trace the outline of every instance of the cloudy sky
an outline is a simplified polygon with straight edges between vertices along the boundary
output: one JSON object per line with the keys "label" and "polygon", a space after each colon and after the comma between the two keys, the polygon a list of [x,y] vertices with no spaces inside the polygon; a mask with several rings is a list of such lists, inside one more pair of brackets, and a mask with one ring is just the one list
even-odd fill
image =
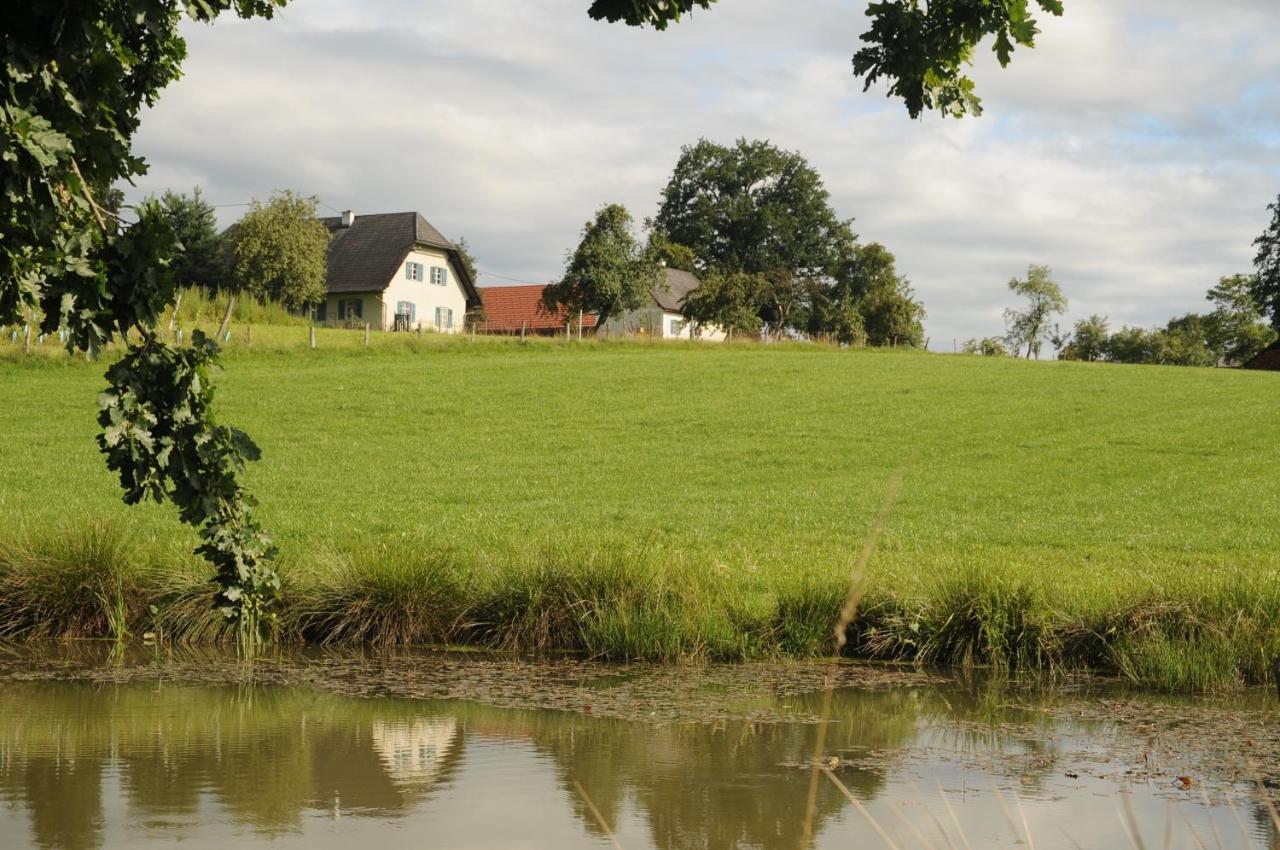
{"label": "cloudy sky", "polygon": [[318,196],[330,210],[420,211],[450,238],[465,236],[478,258],[482,285],[553,279],[587,218],[603,202],[622,201],[639,220],[652,214],[682,145],[698,139],[764,138],[804,154],[824,177],[838,214],[853,218],[861,239],[886,243],[926,304],[931,348],[951,349],[953,339],[1002,333],[1007,280],[1031,263],[1050,264],[1071,302],[1070,319],[1099,312],[1120,323],[1149,325],[1203,306],[1203,293],[1219,276],[1251,268],[1251,241],[1269,220],[1264,206],[1280,192],[1280,21],[1272,0],[1068,0],[1065,18],[1044,20],[1040,48],[1020,52],[1003,72],[984,51],[973,71],[987,111],[982,118],[909,120],[902,106],[851,77],[849,62],[866,21],[858,0],[725,0],[662,33],[593,22],[586,17],[587,0],[365,0],[296,0],[274,20],[190,26],[186,74],[145,118],[136,146],[152,165],[131,196],[201,185],[226,225],[243,212],[243,202],[287,187]]}

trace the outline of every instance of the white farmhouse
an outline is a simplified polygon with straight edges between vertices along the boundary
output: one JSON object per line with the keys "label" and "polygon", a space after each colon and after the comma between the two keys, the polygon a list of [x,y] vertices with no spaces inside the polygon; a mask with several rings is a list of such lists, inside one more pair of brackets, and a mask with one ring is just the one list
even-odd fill
{"label": "white farmhouse", "polygon": [[723,341],[727,335],[717,326],[705,326],[696,329],[684,316],[682,310],[685,298],[700,285],[699,278],[688,272],[664,267],[665,281],[654,288],[648,303],[619,317],[610,317],[604,326],[608,335],[625,334],[643,334],[658,339],[698,339],[710,341]]}
{"label": "white farmhouse", "polygon": [[445,333],[462,332],[467,309],[479,306],[480,298],[455,246],[417,212],[388,213],[357,216],[349,210],[340,216],[319,219],[331,232],[327,276],[327,300],[316,309],[316,321],[335,326],[362,326],[366,323],[378,330],[433,330]]}

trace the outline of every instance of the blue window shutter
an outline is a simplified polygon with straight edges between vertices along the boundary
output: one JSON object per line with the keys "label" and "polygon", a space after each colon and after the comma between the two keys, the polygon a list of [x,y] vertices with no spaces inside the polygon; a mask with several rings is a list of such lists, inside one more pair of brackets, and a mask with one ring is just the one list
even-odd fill
{"label": "blue window shutter", "polygon": [[435,309],[435,324],[437,329],[441,326],[442,312],[442,308],[438,306]]}
{"label": "blue window shutter", "polygon": [[416,303],[410,302],[408,306],[409,319],[410,323],[415,322],[416,318]]}
{"label": "blue window shutter", "polygon": [[448,268],[444,266],[441,270],[441,286],[447,286],[449,281]]}
{"label": "blue window shutter", "polygon": [[450,307],[447,312],[447,327],[451,329],[453,326],[453,311]]}

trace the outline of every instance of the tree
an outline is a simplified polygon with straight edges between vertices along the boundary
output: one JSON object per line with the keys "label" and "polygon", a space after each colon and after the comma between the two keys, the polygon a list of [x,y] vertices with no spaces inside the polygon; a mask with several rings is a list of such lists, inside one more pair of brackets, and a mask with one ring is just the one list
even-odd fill
{"label": "tree", "polygon": [[201,286],[211,290],[220,286],[222,273],[221,250],[214,207],[203,199],[201,190],[197,185],[189,195],[166,190],[159,198],[159,207],[183,248],[171,265],[176,283],[183,286]]}
{"label": "tree", "polygon": [[1136,364],[1153,362],[1157,345],[1154,332],[1138,327],[1131,327],[1126,325],[1108,337],[1105,349],[1105,359],[1112,362]]}
{"label": "tree", "polygon": [[1090,362],[1101,360],[1106,353],[1109,335],[1109,320],[1105,316],[1094,314],[1087,318],[1078,320],[1075,324],[1070,340],[1062,348],[1062,359],[1079,360]]}
{"label": "tree", "polygon": [[316,216],[316,201],[290,191],[277,193],[265,204],[254,198],[249,211],[228,234],[231,244],[232,263],[231,276],[238,290],[251,292],[261,297],[279,301],[294,309],[323,301],[326,295],[327,253],[330,234]]}
{"label": "tree", "polygon": [[763,275],[740,272],[726,274],[712,273],[702,280],[700,285],[688,294],[682,307],[683,315],[697,327],[716,326],[729,333],[758,335],[761,329],[760,308],[766,297],[765,291],[768,285]]}
{"label": "tree", "polygon": [[802,279],[825,276],[842,257],[850,253],[856,238],[849,223],[836,217],[821,178],[800,154],[780,149],[766,141],[739,140],[730,148],[701,138],[696,144],[683,147],[669,183],[662,191],[659,210],[651,225],[663,238],[687,247],[697,260],[699,274],[711,271],[765,273],[785,270]]}
{"label": "tree", "polygon": [[1273,329],[1280,331],[1280,197],[1267,208],[1272,214],[1272,219],[1265,231],[1252,243],[1257,249],[1254,262],[1256,273],[1251,289],[1251,294],[1259,312],[1269,319]]}
{"label": "tree", "polygon": [[1266,325],[1256,296],[1259,289],[1258,276],[1239,274],[1221,278],[1216,286],[1208,291],[1206,298],[1216,306],[1206,318],[1209,347],[1219,359],[1234,365],[1246,362],[1273,342],[1277,336],[1276,331]]}
{"label": "tree", "polygon": [[477,279],[478,272],[476,264],[468,243],[465,238],[460,238],[453,244],[458,253],[460,262],[467,274],[474,283]]}
{"label": "tree", "polygon": [[1021,311],[1012,308],[1005,310],[1005,316],[1010,329],[1007,338],[1016,355],[1021,346],[1026,346],[1026,358],[1038,357],[1042,341],[1048,333],[1050,316],[1066,311],[1067,302],[1057,283],[1053,281],[1051,270],[1046,266],[1033,265],[1028,267],[1027,279],[1012,278],[1007,285],[1011,292],[1028,299],[1027,307]]}
{"label": "tree", "polygon": [[[981,104],[971,80],[961,72],[970,64],[978,45],[990,35],[993,39],[993,50],[1001,66],[1008,66],[1015,46],[1033,47],[1040,31],[1029,0],[953,0],[924,3],[914,0],[879,0],[868,5],[865,13],[873,23],[860,39],[866,44],[853,58],[854,75],[865,78],[864,90],[882,78],[889,82],[887,96],[901,98],[914,119],[926,109],[936,109],[947,115],[981,114]],[[594,0],[588,11],[592,17],[636,25],[650,24],[661,30],[695,8],[709,9],[714,0]],[[1039,9],[1056,16],[1063,15],[1062,0],[1034,0]]]}
{"label": "tree", "polygon": [[216,422],[209,378],[217,363],[218,346],[197,333],[186,348],[173,349],[162,338],[157,322],[176,292],[171,264],[180,246],[158,202],[146,201],[133,210],[137,220],[129,225],[115,216],[112,187],[145,172],[145,162],[132,154],[131,145],[142,112],[179,73],[186,46],[178,31],[184,17],[206,24],[228,10],[242,17],[270,17],[283,0],[137,0],[127,3],[11,3],[4,5],[0,57],[6,83],[0,90],[0,305],[0,326],[40,309],[44,332],[64,328],[67,347],[94,355],[118,336],[127,349],[107,372],[108,389],[100,396],[100,446],[131,504],[145,499],[174,502],[182,520],[199,529],[201,554],[216,569],[218,590],[213,601],[247,643],[256,640],[272,618],[280,584],[269,563],[274,552],[252,513],[252,500],[238,480],[245,463],[257,458],[257,449],[244,433]]}
{"label": "tree", "polygon": [[551,312],[563,307],[572,315],[580,312],[597,314],[597,328],[601,328],[612,314],[629,312],[641,306],[661,280],[661,270],[655,257],[638,243],[632,231],[633,219],[624,206],[609,203],[596,212],[595,218],[584,225],[579,245],[567,258],[565,272],[561,280],[546,287],[543,294],[543,304]]}
{"label": "tree", "polygon": [[810,324],[811,331],[830,334],[843,344],[897,345],[914,347],[922,345],[924,308],[914,297],[908,280],[897,273],[895,256],[879,242],[855,246],[838,265],[829,283],[822,287],[815,304]]}

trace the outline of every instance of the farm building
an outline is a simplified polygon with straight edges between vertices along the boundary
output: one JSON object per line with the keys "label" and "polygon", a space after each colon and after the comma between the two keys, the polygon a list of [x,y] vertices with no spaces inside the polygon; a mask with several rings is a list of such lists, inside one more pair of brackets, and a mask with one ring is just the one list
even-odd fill
{"label": "farm building", "polygon": [[686,296],[700,285],[699,279],[691,273],[664,267],[665,280],[653,289],[649,303],[619,317],[610,319],[605,323],[609,334],[642,334],[662,339],[689,339],[694,338],[711,341],[724,341],[726,334],[715,326],[696,328],[684,317],[682,310]]}
{"label": "farm building", "polygon": [[1247,362],[1243,364],[1243,368],[1249,369],[1262,370],[1280,371],[1280,339],[1259,353]]}
{"label": "farm building", "polygon": [[337,217],[320,218],[331,233],[328,261],[326,301],[315,310],[316,321],[339,326],[368,324],[375,330],[433,330],[446,333],[462,332],[467,311],[480,306],[480,296],[455,247],[418,212],[359,215],[348,211]]}
{"label": "farm building", "polygon": [[[483,318],[476,327],[480,332],[495,334],[522,334],[550,336],[566,333],[566,326],[576,333],[578,317],[568,315],[563,307],[551,313],[543,305],[541,300],[547,285],[484,286],[480,290],[483,303]],[[592,331],[596,324],[596,315],[588,314],[582,317],[583,331]]]}

